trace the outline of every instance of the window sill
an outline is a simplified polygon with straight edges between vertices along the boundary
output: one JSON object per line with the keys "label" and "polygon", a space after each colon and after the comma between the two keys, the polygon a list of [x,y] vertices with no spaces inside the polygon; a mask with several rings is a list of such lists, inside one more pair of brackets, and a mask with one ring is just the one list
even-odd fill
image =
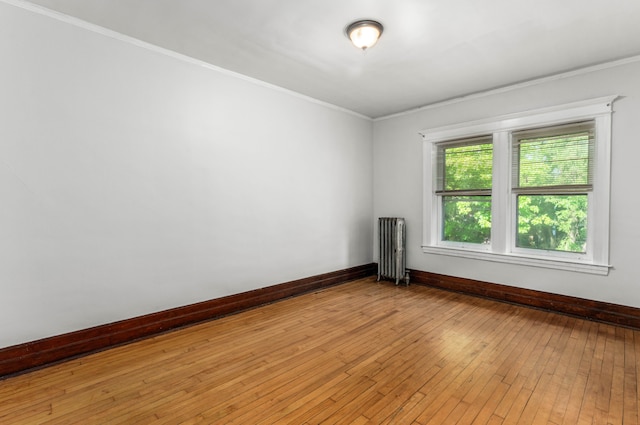
{"label": "window sill", "polygon": [[608,275],[611,266],[603,264],[596,264],[592,262],[566,260],[526,256],[515,254],[508,254],[494,253],[485,251],[464,249],[438,246],[422,246],[423,253],[443,255],[496,262],[512,264],[561,270],[600,275]]}

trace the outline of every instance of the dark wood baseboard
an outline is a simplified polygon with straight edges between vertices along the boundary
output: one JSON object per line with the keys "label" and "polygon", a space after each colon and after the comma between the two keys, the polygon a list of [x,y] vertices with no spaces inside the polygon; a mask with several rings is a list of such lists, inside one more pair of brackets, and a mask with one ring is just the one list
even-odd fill
{"label": "dark wood baseboard", "polygon": [[0,378],[123,344],[171,330],[242,311],[286,298],[376,274],[376,264],[364,265],[297,280],[246,292],[138,317],[26,343],[0,349]]}
{"label": "dark wood baseboard", "polygon": [[587,319],[631,328],[640,330],[640,309],[631,307],[574,297],[515,287],[438,274],[416,270],[410,270],[411,283],[419,284],[481,297],[562,313]]}

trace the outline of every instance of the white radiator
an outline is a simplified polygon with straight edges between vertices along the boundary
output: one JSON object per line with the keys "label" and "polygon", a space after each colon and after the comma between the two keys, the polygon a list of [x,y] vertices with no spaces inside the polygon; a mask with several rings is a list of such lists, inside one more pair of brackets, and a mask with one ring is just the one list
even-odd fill
{"label": "white radiator", "polygon": [[383,278],[394,279],[397,286],[400,280],[404,280],[406,285],[409,285],[409,274],[406,268],[406,258],[405,254],[406,242],[406,226],[404,218],[390,217],[381,217],[379,220],[379,255],[377,281]]}

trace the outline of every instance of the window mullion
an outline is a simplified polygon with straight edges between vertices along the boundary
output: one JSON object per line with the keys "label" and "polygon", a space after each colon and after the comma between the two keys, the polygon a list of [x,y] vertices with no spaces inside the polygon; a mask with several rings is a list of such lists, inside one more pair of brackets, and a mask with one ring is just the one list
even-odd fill
{"label": "window mullion", "polygon": [[493,176],[492,207],[491,251],[497,253],[504,253],[508,252],[509,246],[509,241],[512,233],[509,230],[511,226],[510,221],[510,162],[511,158],[510,151],[510,139],[509,132],[505,131],[493,133],[493,144],[494,148],[493,155]]}

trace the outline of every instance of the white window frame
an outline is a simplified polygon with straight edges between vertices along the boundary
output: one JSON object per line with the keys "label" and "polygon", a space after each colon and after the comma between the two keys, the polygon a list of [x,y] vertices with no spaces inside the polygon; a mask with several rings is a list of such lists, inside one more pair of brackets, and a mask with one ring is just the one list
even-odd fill
{"label": "white window frame", "polygon": [[[611,142],[611,119],[613,102],[618,96],[614,95],[482,120],[429,129],[420,132],[423,139],[423,252],[499,262],[605,275],[609,273],[609,225]],[[586,254],[516,248],[515,243],[515,195],[511,193],[511,169],[512,149],[511,134],[515,131],[587,120],[593,120],[595,127],[595,166],[593,172],[593,189],[588,196],[587,250]],[[438,143],[493,134],[493,171],[491,244],[466,244],[452,243],[442,240],[441,229],[442,214],[439,196],[435,193],[437,181],[437,149]]]}

